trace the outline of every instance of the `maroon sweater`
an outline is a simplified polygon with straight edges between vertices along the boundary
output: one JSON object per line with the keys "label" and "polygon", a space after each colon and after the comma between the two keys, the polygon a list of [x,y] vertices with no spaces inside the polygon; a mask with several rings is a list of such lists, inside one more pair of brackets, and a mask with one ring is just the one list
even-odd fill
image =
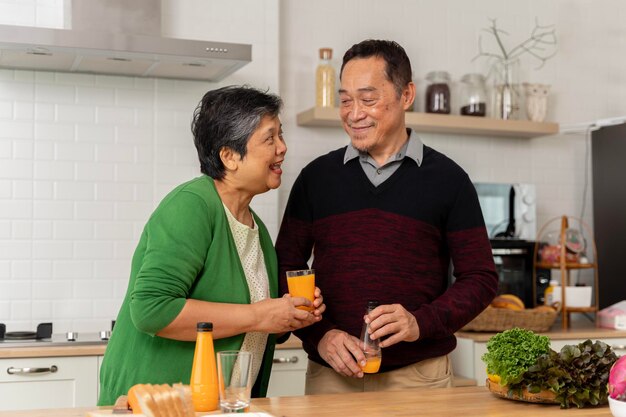
{"label": "maroon sweater", "polygon": [[[368,299],[376,299],[382,304],[398,303],[415,315],[420,331],[420,338],[414,342],[401,342],[384,349],[381,371],[388,371],[426,359],[447,354],[457,346],[454,333],[480,313],[495,296],[498,280],[482,215],[474,187],[466,173],[454,161],[424,145],[423,163],[419,166],[408,157],[389,179],[376,188],[371,184],[356,158],[343,164],[344,147],[317,159],[304,168],[292,188],[276,245],[280,269],[281,292],[287,292],[285,270],[306,269],[312,249],[314,253],[313,267],[316,272],[316,285],[321,289],[327,309],[321,322],[296,332],[311,360],[329,367],[319,355],[317,346],[324,333],[337,327],[359,338]],[[454,265],[455,282],[449,286],[449,261]]]}

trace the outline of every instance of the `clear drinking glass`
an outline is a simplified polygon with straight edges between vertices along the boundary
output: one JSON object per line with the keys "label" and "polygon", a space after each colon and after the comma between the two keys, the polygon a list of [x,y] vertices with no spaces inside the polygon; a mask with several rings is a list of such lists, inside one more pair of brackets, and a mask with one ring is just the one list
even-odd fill
{"label": "clear drinking glass", "polygon": [[223,413],[237,413],[249,411],[252,383],[251,379],[252,367],[252,353],[241,351],[223,351],[217,353],[218,381],[220,408]]}
{"label": "clear drinking glass", "polygon": [[[315,272],[312,268],[307,270],[302,270],[286,271],[287,282],[289,293],[292,297],[305,297],[313,303],[314,299],[315,285]],[[314,307],[298,306],[298,309],[309,311],[313,311]]]}
{"label": "clear drinking glass", "polygon": [[[382,354],[378,339],[374,340],[370,338],[369,329],[369,324],[364,322],[363,325],[360,340],[360,346],[366,358],[366,365],[361,367],[364,373],[377,373],[381,364]],[[368,300],[366,314],[368,314],[374,310],[379,304],[379,302],[375,300]]]}

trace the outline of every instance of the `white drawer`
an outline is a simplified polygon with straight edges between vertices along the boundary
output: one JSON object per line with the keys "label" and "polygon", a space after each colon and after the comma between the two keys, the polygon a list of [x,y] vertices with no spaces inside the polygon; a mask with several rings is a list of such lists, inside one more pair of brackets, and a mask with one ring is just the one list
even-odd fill
{"label": "white drawer", "polygon": [[97,384],[98,362],[97,357],[93,356],[77,357],[12,358],[0,359],[0,392],[2,392],[2,410],[9,410],[45,408],[59,408],[95,406],[97,401]]}
{"label": "white drawer", "polygon": [[274,354],[273,365],[273,371],[288,370],[294,370],[298,369],[302,370],[306,370],[307,364],[307,353],[302,349],[276,349]]}
{"label": "white drawer", "polygon": [[267,394],[268,397],[291,396],[295,396],[304,395],[305,379],[307,364],[307,355],[303,349],[277,349],[274,354],[274,361]]}

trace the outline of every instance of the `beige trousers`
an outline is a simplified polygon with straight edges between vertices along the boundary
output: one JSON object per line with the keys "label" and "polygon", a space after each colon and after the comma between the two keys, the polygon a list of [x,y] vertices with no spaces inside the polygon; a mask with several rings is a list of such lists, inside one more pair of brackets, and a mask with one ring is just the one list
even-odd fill
{"label": "beige trousers", "polygon": [[429,359],[388,372],[373,374],[365,374],[363,378],[353,378],[340,375],[334,369],[323,366],[309,360],[306,375],[305,394],[325,394],[355,392],[363,392],[420,388],[452,387],[452,370],[451,363],[447,355]]}

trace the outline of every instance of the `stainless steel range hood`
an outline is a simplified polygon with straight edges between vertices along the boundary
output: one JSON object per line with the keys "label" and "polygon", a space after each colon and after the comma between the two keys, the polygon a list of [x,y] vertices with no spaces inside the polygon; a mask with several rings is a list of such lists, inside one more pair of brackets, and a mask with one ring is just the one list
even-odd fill
{"label": "stainless steel range hood", "polygon": [[0,67],[6,68],[135,76],[213,81],[219,81],[251,61],[251,45],[167,38],[161,36],[161,0],[78,0],[71,3],[71,29],[55,29],[35,27],[0,25]]}

